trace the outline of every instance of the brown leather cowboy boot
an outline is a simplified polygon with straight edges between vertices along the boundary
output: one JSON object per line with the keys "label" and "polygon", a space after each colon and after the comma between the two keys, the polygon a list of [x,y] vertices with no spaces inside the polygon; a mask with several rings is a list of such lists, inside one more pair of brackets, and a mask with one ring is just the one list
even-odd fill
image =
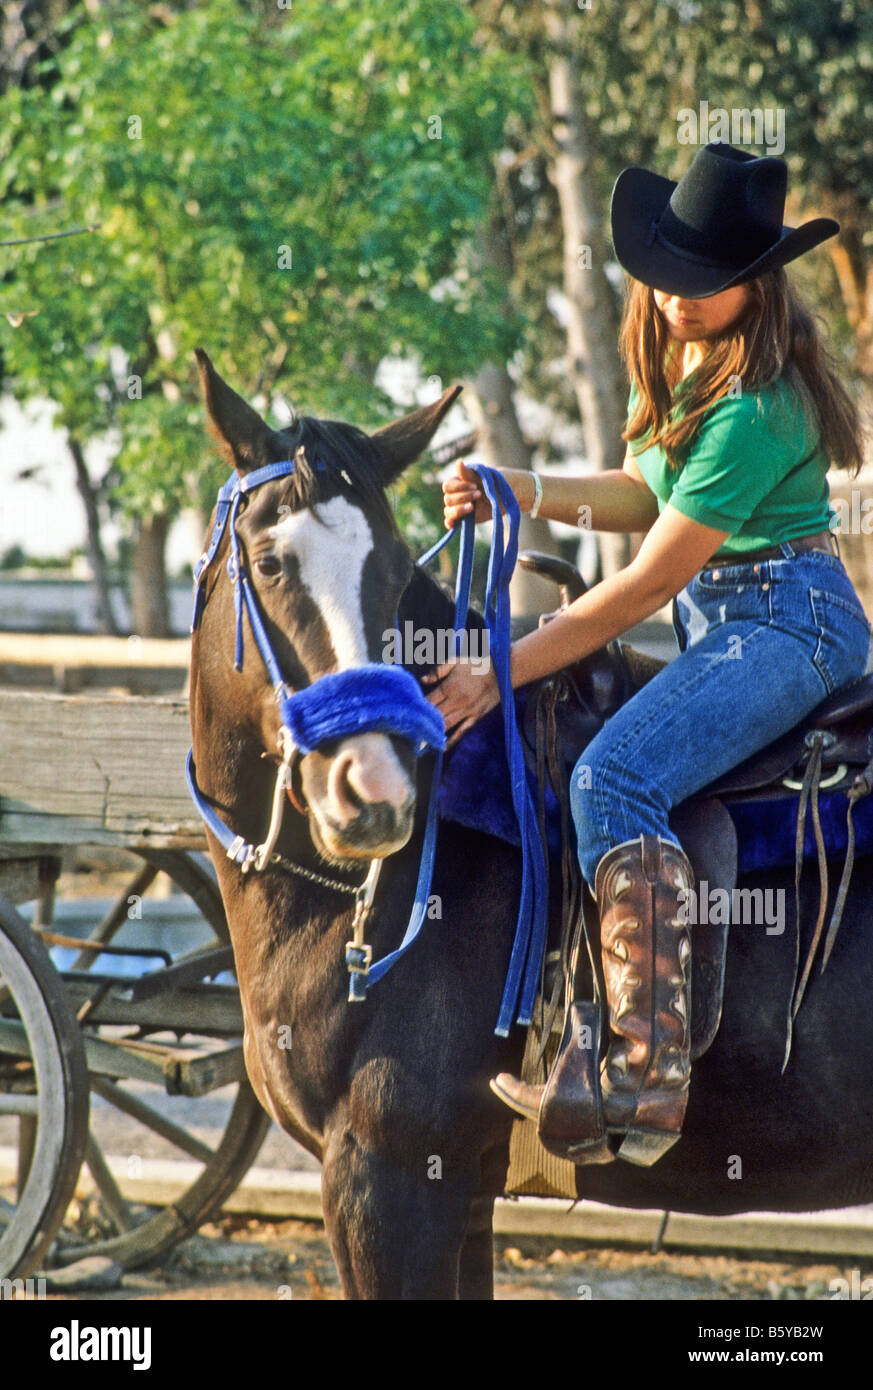
{"label": "brown leather cowboy boot", "polygon": [[[679,1137],[687,1100],[690,1071],[690,945],[686,912],[681,911],[695,882],[692,868],[680,847],[654,836],[644,836],[611,849],[600,861],[594,880],[600,915],[605,984],[613,1037],[601,1070],[603,1119],[588,1077],[565,1064],[570,1042],[565,1039],[546,1086],[531,1086],[503,1072],[491,1084],[492,1091],[519,1113],[539,1121],[540,1137],[545,1146],[577,1162],[605,1162],[605,1146],[596,1141],[595,1133],[604,1121],[609,1131],[624,1135],[617,1154],[640,1165],[652,1165]],[[570,1132],[575,1129],[581,1144],[570,1145]]]}
{"label": "brown leather cowboy boot", "polygon": [[603,967],[612,1039],[600,1073],[606,1126],[610,1131],[625,1133],[617,1155],[636,1164],[651,1165],[679,1139],[687,1101],[690,1072],[690,943],[687,904],[694,885],[694,873],[683,850],[657,836],[645,835],[609,850],[597,867],[594,890],[600,911]]}

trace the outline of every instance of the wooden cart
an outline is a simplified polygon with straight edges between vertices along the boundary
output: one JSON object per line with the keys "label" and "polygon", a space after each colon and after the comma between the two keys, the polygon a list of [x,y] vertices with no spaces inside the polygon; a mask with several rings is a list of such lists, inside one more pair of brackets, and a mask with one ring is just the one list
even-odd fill
{"label": "wooden cart", "polygon": [[[156,1259],[215,1212],[243,1178],[263,1142],[269,1123],[246,1079],[242,1047],[242,1014],[226,920],[201,825],[187,795],[183,770],[189,737],[186,701],[125,696],[86,697],[0,691],[0,1278],[22,1277],[40,1267],[70,1265],[85,1255],[106,1254],[128,1269]],[[92,1110],[106,1102],[150,1136],[160,1136],[200,1169],[182,1197],[161,1210],[130,1203],[93,1132]],[[86,846],[129,862],[112,901],[103,901],[86,928],[70,938],[56,918],[56,888],[63,861]],[[153,927],[167,902],[167,879],[195,905],[201,921],[196,945],[175,951],[155,946]],[[198,1136],[195,1100],[226,1087],[233,1088],[232,1105],[222,1105],[223,1134],[217,1146]],[[64,1222],[84,1164],[93,1181],[93,1195]],[[169,1114],[165,1096],[190,1097],[183,1116]],[[135,1171],[138,1154],[125,1158]]]}

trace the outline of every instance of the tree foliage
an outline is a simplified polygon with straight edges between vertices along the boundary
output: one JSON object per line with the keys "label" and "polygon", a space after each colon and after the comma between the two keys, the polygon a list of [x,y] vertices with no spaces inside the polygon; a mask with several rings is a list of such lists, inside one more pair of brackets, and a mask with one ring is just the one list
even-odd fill
{"label": "tree foliage", "polygon": [[[699,105],[783,110],[794,218],[829,211],[844,223],[840,240],[794,267],[803,287],[828,317],[845,360],[865,370],[873,355],[873,267],[869,210],[873,195],[873,10],[865,0],[664,0],[581,6],[569,0],[365,0],[296,0],[286,8],[253,0],[210,0],[206,4],[69,6],[57,0],[51,46],[5,94],[0,149],[5,235],[92,220],[103,224],[95,236],[4,252],[3,310],[39,310],[3,339],[6,370],[18,396],[47,395],[57,403],[60,421],[85,439],[107,431],[116,443],[121,500],[139,515],[178,507],[202,473],[202,414],[194,383],[191,349],[201,342],[243,393],[265,403],[280,391],[302,409],[373,425],[390,411],[373,378],[385,356],[413,357],[426,377],[472,374],[483,361],[514,362],[528,394],[577,419],[563,367],[566,340],[554,308],[564,244],[559,211],[548,174],[552,138],[547,87],[550,9],[568,10],[591,136],[591,177],[606,220],[612,182],[622,167],[637,162],[679,178],[694,152],[677,140],[679,110]],[[488,226],[499,230],[506,270],[499,275],[476,253],[476,237]],[[412,475],[404,484],[404,503],[424,526],[421,500]]]}
{"label": "tree foliage", "polygon": [[0,146],[0,185],[8,229],[53,225],[48,210],[60,200],[67,218],[101,223],[99,234],[20,251],[4,293],[40,311],[8,340],[5,365],[18,396],[47,395],[57,404],[59,422],[85,438],[112,429],[118,444],[119,496],[139,515],[171,509],[187,499],[202,456],[202,414],[194,384],[192,349],[202,343],[242,393],[266,401],[279,390],[301,409],[374,425],[389,412],[372,379],[386,353],[417,357],[425,374],[448,378],[473,369],[488,355],[504,360],[518,341],[519,324],[505,315],[501,285],[472,267],[467,250],[490,196],[492,154],[524,86],[518,61],[478,46],[474,19],[465,4],[337,0],[331,6],[300,0],[271,21],[231,0],[179,11],[125,6],[71,14],[68,43],[51,60],[49,92],[33,87],[7,92]]}

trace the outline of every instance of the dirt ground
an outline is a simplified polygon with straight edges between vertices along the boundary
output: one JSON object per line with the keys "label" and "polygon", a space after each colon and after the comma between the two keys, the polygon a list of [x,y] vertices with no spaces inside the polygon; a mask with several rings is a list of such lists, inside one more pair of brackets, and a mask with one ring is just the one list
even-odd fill
{"label": "dirt ground", "polygon": [[[496,1240],[496,1296],[498,1300],[593,1301],[649,1300],[662,1301],[794,1300],[829,1300],[831,1280],[850,1278],[857,1261],[755,1260],[719,1254],[697,1254],[592,1248],[576,1241],[557,1243],[551,1239],[514,1237]],[[80,1291],[48,1295],[53,1299],[100,1300],[339,1300],[339,1283],[321,1224],[296,1221],[267,1222],[239,1217],[223,1217],[177,1248],[160,1269],[126,1273],[117,1288],[100,1292]],[[873,1272],[870,1263],[860,1269],[861,1280]]]}

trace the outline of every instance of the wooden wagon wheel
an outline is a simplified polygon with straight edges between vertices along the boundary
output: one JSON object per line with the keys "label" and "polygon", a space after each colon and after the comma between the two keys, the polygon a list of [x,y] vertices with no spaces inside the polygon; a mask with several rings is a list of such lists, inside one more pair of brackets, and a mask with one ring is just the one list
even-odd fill
{"label": "wooden wagon wheel", "polygon": [[14,1180],[5,1193],[0,1192],[0,1278],[23,1278],[38,1267],[55,1236],[74,1191],[85,1150],[88,1128],[88,1079],[80,1031],[61,982],[44,947],[8,899],[0,895],[0,1118],[17,1117],[18,1137]]}
{"label": "wooden wagon wheel", "polygon": [[[178,850],[136,850],[142,863],[98,924],[77,945],[81,948],[71,966],[62,970],[66,990],[79,1019],[92,1095],[202,1167],[181,1195],[160,1211],[125,1199],[119,1179],[94,1135],[94,1107],[84,1160],[96,1188],[95,1198],[71,1212],[50,1255],[52,1265],[67,1265],[87,1255],[107,1255],[127,1269],[153,1262],[215,1213],[234,1190],[257,1155],[270,1124],[246,1078],[242,1058],[242,1018],[237,987],[202,981],[233,967],[227,925],[214,871],[206,856]],[[125,980],[112,975],[113,961],[122,956],[155,954],[146,921],[138,923],[136,949],[114,943],[120,927],[128,925],[131,902],[142,902],[158,872],[165,872],[178,890],[193,901],[211,931],[212,939],[148,974]],[[185,1124],[166,1113],[166,1095],[202,1096],[224,1085],[236,1085],[236,1094],[219,1143],[212,1148],[191,1130],[186,1107]],[[38,914],[43,938],[54,947],[68,939],[47,925],[48,911]]]}

